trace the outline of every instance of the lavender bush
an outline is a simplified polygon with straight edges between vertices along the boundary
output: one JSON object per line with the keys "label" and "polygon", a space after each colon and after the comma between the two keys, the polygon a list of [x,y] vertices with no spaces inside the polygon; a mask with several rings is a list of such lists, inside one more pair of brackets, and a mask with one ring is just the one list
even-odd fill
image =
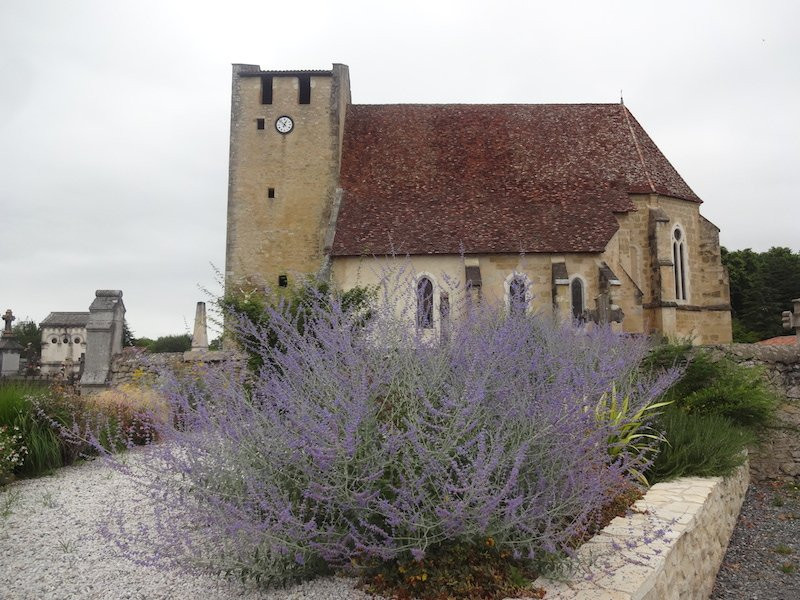
{"label": "lavender bush", "polygon": [[480,542],[488,539],[517,556],[537,559],[567,552],[592,523],[599,511],[642,466],[642,444],[619,445],[628,432],[626,419],[599,419],[594,408],[605,393],[626,394],[633,414],[656,400],[670,378],[647,382],[634,374],[647,349],[643,341],[615,334],[606,328],[583,329],[558,325],[520,310],[509,316],[484,307],[460,306],[448,340],[438,340],[395,311],[376,308],[367,322],[335,299],[319,297],[299,332],[289,311],[267,307],[269,329],[243,319],[237,325],[241,339],[255,340],[263,359],[257,374],[233,363],[194,375],[166,374],[162,387],[173,415],[169,427],[155,422],[162,443],[152,446],[146,457],[159,474],[151,488],[159,503],[156,528],[126,533],[148,539],[156,559],[192,564],[275,584],[307,577],[333,569],[408,556],[421,560],[427,550],[449,542]]}

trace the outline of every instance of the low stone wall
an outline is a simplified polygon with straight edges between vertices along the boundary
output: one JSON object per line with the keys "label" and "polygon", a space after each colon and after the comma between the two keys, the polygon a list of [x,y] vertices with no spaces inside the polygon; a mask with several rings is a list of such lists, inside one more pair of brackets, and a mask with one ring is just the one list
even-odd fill
{"label": "low stone wall", "polygon": [[[540,578],[533,585],[546,589],[547,600],[638,600],[705,599],[709,597],[742,504],[749,481],[748,466],[744,465],[728,478],[685,478],[652,486],[644,498],[636,502],[629,516],[615,518],[610,524],[578,550],[577,562],[580,566],[575,576],[563,582]],[[666,530],[666,535],[652,542],[659,529]]]}
{"label": "low stone wall", "polygon": [[757,481],[773,479],[791,479],[800,476],[800,345],[788,346],[772,346],[756,344],[730,344],[706,347],[713,352],[723,354],[743,365],[762,367],[769,382],[781,395],[782,401],[778,408],[774,424],[770,425],[762,443],[750,451],[751,477]]}
{"label": "low stone wall", "polygon": [[164,368],[179,368],[183,365],[198,363],[213,363],[236,358],[229,352],[216,351],[157,353],[153,354],[144,352],[140,350],[126,350],[121,354],[115,355],[112,360],[111,371],[111,385],[116,386],[134,382],[143,376],[150,375],[156,375]]}
{"label": "low stone wall", "polygon": [[131,351],[127,350],[121,354],[115,355],[112,360],[111,369],[111,385],[115,386],[132,383],[144,375],[156,375],[159,369],[165,367],[173,367],[178,365],[182,362],[183,352],[150,354],[135,350]]}

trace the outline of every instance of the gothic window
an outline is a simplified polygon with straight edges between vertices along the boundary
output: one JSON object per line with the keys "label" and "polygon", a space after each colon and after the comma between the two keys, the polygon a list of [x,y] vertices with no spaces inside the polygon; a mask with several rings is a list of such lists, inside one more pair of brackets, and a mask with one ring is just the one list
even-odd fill
{"label": "gothic window", "polygon": [[686,301],[688,298],[688,293],[687,250],[685,236],[680,226],[676,226],[673,231],[672,240],[675,289],[675,299],[681,301]]}
{"label": "gothic window", "polygon": [[584,288],[583,281],[579,278],[575,276],[570,285],[571,298],[572,314],[572,318],[576,320],[583,320],[584,304]]}
{"label": "gothic window", "polygon": [[508,308],[510,313],[515,314],[524,314],[527,310],[530,297],[529,291],[530,285],[528,278],[523,275],[515,274],[508,283]]}
{"label": "gothic window", "polygon": [[417,281],[417,304],[416,319],[418,328],[429,329],[433,327],[433,285],[430,279],[426,277],[423,277]]}

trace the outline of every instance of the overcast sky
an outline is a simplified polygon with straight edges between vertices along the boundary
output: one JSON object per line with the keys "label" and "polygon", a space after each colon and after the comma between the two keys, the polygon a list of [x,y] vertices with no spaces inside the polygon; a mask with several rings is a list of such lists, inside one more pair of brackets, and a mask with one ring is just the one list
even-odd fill
{"label": "overcast sky", "polygon": [[779,2],[519,1],[296,1],[225,2],[1,0],[0,17],[0,309],[12,308],[19,317],[40,321],[51,311],[86,311],[98,288],[123,289],[129,324],[136,335],[153,337],[191,330],[196,301],[207,299],[200,286],[217,290],[213,266],[224,269],[231,62],[260,64],[263,69],[324,68],[339,62],[349,65],[354,103],[441,102],[495,103],[618,102],[621,89],[627,106],[704,203],[701,212],[721,229],[721,243],[731,249],[787,246],[800,251],[800,203],[797,192],[800,152],[800,2]]}

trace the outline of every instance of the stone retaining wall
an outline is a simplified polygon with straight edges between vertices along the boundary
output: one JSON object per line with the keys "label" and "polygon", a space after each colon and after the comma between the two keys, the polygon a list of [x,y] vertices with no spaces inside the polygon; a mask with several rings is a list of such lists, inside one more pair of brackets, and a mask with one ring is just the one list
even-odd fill
{"label": "stone retaining wall", "polygon": [[775,421],[769,428],[761,444],[750,451],[751,477],[757,481],[772,479],[790,479],[800,476],[800,345],[788,346],[772,346],[756,344],[731,344],[706,347],[713,352],[724,354],[740,364],[762,367],[769,382],[781,395],[782,401],[778,408]]}
{"label": "stone retaining wall", "polygon": [[[748,465],[744,465],[728,478],[704,478],[690,477],[653,485],[644,498],[635,503],[631,515],[617,518],[578,550],[577,563],[583,565],[572,578],[562,581],[539,578],[533,585],[546,589],[547,600],[667,600],[708,599],[743,502],[749,480]],[[646,543],[647,538],[656,537],[659,529],[666,529],[667,533],[660,539]]]}
{"label": "stone retaining wall", "polygon": [[126,350],[121,354],[115,355],[112,360],[111,371],[111,385],[116,386],[133,382],[144,375],[156,375],[164,368],[179,368],[183,365],[201,363],[213,363],[234,358],[231,353],[218,351],[158,353],[153,354],[144,352],[140,350]]}

